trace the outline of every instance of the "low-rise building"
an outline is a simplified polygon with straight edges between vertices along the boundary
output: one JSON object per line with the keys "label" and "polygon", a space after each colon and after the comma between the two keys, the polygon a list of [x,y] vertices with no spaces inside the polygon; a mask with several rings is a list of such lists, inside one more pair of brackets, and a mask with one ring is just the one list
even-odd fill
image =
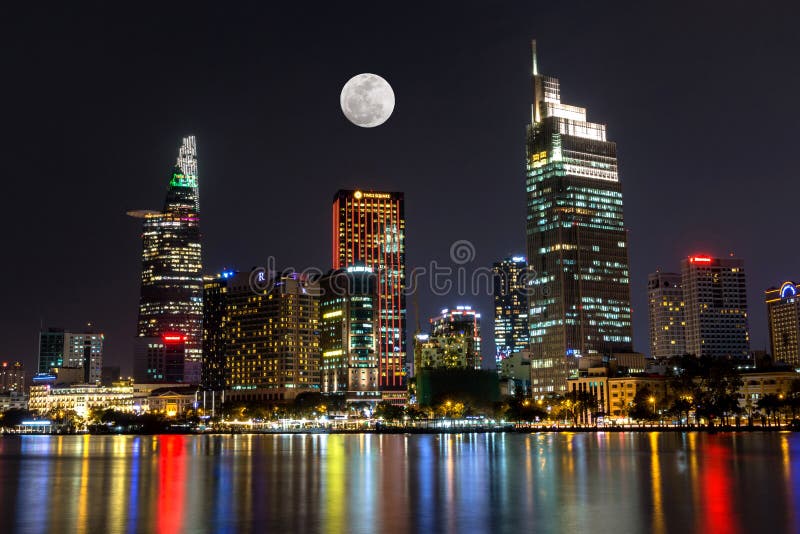
{"label": "low-rise building", "polygon": [[514,396],[518,391],[525,395],[529,394],[530,388],[531,368],[530,351],[519,351],[501,359],[499,368],[501,395]]}
{"label": "low-rise building", "polygon": [[577,391],[586,392],[594,396],[596,403],[596,410],[590,410],[589,416],[593,418],[602,416],[618,419],[627,417],[628,411],[632,406],[637,392],[646,387],[650,392],[653,398],[653,409],[655,413],[668,408],[666,404],[668,396],[669,381],[668,377],[659,375],[636,375],[614,376],[609,371],[609,367],[593,367],[568,381],[568,391]]}
{"label": "low-rise building", "polygon": [[742,385],[739,391],[739,402],[741,407],[749,413],[756,409],[759,401],[766,395],[772,394],[780,397],[788,395],[791,391],[792,383],[796,380],[800,378],[800,374],[793,370],[785,369],[787,370],[769,370],[745,372],[741,374]]}
{"label": "low-rise building", "polygon": [[184,415],[188,411],[195,408],[195,404],[197,397],[198,388],[193,386],[184,387],[163,387],[152,390],[146,399],[149,412],[160,414],[172,417]]}
{"label": "low-rise building", "polygon": [[130,412],[135,411],[133,389],[132,385],[115,385],[111,387],[100,386],[92,384],[80,384],[67,386],[46,384],[30,386],[29,409],[43,415],[53,410],[73,411],[82,418],[88,417],[93,409],[111,409]]}
{"label": "low-rise building", "polygon": [[27,395],[21,391],[8,391],[10,392],[0,393],[0,412],[4,412],[13,409],[19,409],[24,410],[28,409],[28,395]]}

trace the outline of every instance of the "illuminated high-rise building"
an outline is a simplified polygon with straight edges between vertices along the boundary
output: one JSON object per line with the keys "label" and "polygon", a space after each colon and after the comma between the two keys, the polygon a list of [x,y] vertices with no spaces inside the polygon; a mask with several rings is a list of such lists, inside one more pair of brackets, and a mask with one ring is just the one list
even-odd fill
{"label": "illuminated high-rise building", "polygon": [[380,391],[378,387],[378,362],[376,350],[377,315],[376,276],[369,267],[355,265],[342,270],[331,271],[320,279],[320,345],[322,357],[321,372],[321,387],[323,392],[344,394],[347,401],[380,401]]}
{"label": "illuminated high-rise building", "polygon": [[251,400],[284,401],[293,399],[302,392],[320,392],[319,297],[319,285],[317,281],[294,272],[268,273],[262,270],[236,275],[228,280],[226,303],[226,330],[224,367],[226,398],[230,400]]}
{"label": "illuminated high-rise building", "polygon": [[430,319],[431,334],[417,334],[415,341],[415,375],[426,369],[465,369],[480,370],[482,366],[480,326],[480,314],[468,306],[458,306],[454,309],[443,309],[439,315]]}
{"label": "illuminated high-rise building", "polygon": [[668,358],[674,356],[680,356],[686,353],[685,334],[685,305],[680,274],[657,271],[648,275],[648,305],[650,349],[652,358]]}
{"label": "illuminated high-rise building", "polygon": [[141,287],[138,326],[138,337],[159,338],[166,333],[179,333],[186,336],[185,349],[184,383],[200,383],[202,348],[202,298],[203,284],[201,270],[201,243],[199,225],[199,198],[195,136],[187,136],[183,140],[176,163],[170,175],[164,207],[161,211],[143,210],[133,211],[128,214],[143,219],[143,241]]}
{"label": "illuminated high-rise building", "polygon": [[587,121],[586,109],[561,103],[559,79],[539,73],[535,41],[532,47],[532,75],[533,95],[532,114],[527,139],[527,249],[529,266],[536,276],[531,279],[528,317],[531,347],[532,390],[535,395],[566,391],[566,379],[577,371],[579,357],[632,350],[631,314],[627,238],[623,217],[623,194],[617,166],[616,144],[606,138],[606,125]]}
{"label": "illuminated high-rise building", "polygon": [[379,383],[383,400],[402,405],[406,400],[406,314],[405,291],[405,225],[403,193],[350,190],[339,190],[333,198],[333,269],[344,269],[356,265],[363,265],[372,269],[376,275],[378,328],[377,333],[377,348]]}
{"label": "illuminated high-rise building", "polygon": [[87,332],[64,332],[64,367],[83,368],[83,382],[89,384],[100,382],[102,375],[104,334],[91,331]]}
{"label": "illuminated high-rise building", "polygon": [[774,361],[783,363],[795,369],[800,369],[800,299],[796,282],[786,281],[779,287],[771,287],[765,291],[765,300],[767,308],[771,353]]}
{"label": "illuminated high-rise building", "polygon": [[698,356],[748,358],[750,348],[747,309],[746,280],[743,260],[734,258],[715,258],[705,255],[694,255],[682,260],[682,276],[681,281],[685,306],[686,328],[686,353]]}
{"label": "illuminated high-rise building", "polygon": [[103,356],[104,334],[92,331],[80,332],[66,331],[60,328],[49,328],[39,333],[39,359],[38,372],[42,374],[49,374],[56,371],[53,370],[66,368],[80,370],[80,380],[84,383],[95,383],[100,381],[102,372]]}
{"label": "illuminated high-rise building", "polygon": [[228,306],[228,296],[229,282],[237,273],[232,270],[226,270],[214,276],[204,276],[202,361],[201,384],[205,389],[216,391],[224,391],[225,383],[225,368],[227,343],[230,333],[227,328],[229,319]]}
{"label": "illuminated high-rise building", "polygon": [[501,361],[512,354],[529,348],[528,311],[528,295],[526,286],[527,278],[527,263],[524,257],[517,256],[504,259],[493,264],[494,318],[495,361],[498,372],[501,368]]}
{"label": "illuminated high-rise building", "polygon": [[23,364],[19,361],[12,362],[14,363],[4,362],[0,365],[0,392],[19,392],[21,393],[25,391],[25,373]]}
{"label": "illuminated high-rise building", "polygon": [[60,328],[49,328],[39,332],[39,343],[38,366],[37,372],[43,375],[48,374],[52,374],[54,368],[61,368],[64,364],[64,329]]}
{"label": "illuminated high-rise building", "polygon": [[141,336],[136,339],[134,351],[133,379],[139,383],[178,383],[185,382],[186,347],[187,336],[179,332],[165,332],[159,336]]}

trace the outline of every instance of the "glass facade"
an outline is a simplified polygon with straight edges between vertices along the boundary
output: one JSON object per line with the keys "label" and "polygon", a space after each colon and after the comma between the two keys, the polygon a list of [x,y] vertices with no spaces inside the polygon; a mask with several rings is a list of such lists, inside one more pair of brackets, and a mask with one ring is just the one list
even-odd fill
{"label": "glass facade", "polygon": [[55,373],[54,369],[70,368],[83,369],[82,380],[86,384],[99,382],[102,374],[104,334],[96,332],[70,332],[60,328],[50,328],[39,333],[39,356],[38,373],[47,374]]}
{"label": "glass facade", "polygon": [[586,121],[586,109],[561,103],[559,80],[539,73],[534,42],[533,51],[533,91],[532,120],[527,137],[527,247],[529,267],[532,271],[528,315],[531,347],[532,391],[537,395],[566,391],[566,379],[577,369],[577,359],[592,354],[631,351],[632,347],[631,316],[627,238],[624,226],[622,189],[618,175],[615,143],[607,140],[605,125]]}
{"label": "glass facade", "polygon": [[378,320],[377,349],[380,390],[392,390],[404,392],[406,387],[406,314],[405,291],[405,231],[404,198],[402,193],[352,190],[339,190],[334,197],[332,213],[333,217],[333,269],[343,269],[357,265],[363,265],[373,270],[377,279],[377,310]]}
{"label": "glass facade", "polygon": [[328,393],[344,393],[349,401],[374,401],[380,398],[378,383],[378,362],[376,350],[377,312],[376,277],[370,268],[363,266],[353,266],[345,270],[333,271],[320,279],[320,341],[322,357],[322,391]]}
{"label": "glass facade", "polygon": [[176,165],[171,174],[163,211],[130,212],[144,219],[141,286],[138,326],[138,337],[159,337],[166,332],[180,332],[186,336],[184,378],[186,383],[199,383],[201,371],[203,306],[202,301],[203,282],[201,272],[201,245],[199,225],[199,200],[195,136],[187,136],[183,140]]}
{"label": "glass facade", "polygon": [[222,391],[225,386],[225,360],[229,333],[227,328],[229,319],[227,306],[228,286],[229,281],[236,273],[232,271],[225,271],[215,276],[204,276],[203,311],[203,325],[202,356],[203,360],[201,378],[201,384],[206,389],[214,391]]}
{"label": "glass facade", "polygon": [[63,367],[64,357],[64,329],[50,328],[39,333],[38,373],[43,374],[52,374],[54,368],[59,368]]}
{"label": "glass facade", "polygon": [[526,288],[527,274],[527,263],[525,257],[509,257],[493,264],[494,325],[494,335],[496,350],[495,358],[497,371],[500,372],[503,360],[512,354],[529,348],[528,313],[528,300]]}

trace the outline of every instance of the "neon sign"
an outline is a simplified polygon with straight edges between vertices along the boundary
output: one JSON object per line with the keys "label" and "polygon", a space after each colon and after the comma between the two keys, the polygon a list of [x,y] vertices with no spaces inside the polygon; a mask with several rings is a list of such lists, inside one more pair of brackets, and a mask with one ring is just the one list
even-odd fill
{"label": "neon sign", "polygon": [[693,256],[688,258],[691,263],[711,263],[712,259],[711,257],[707,256]]}
{"label": "neon sign", "polygon": [[780,297],[783,299],[795,297],[797,294],[797,290],[795,284],[789,281],[782,283],[780,290]]}

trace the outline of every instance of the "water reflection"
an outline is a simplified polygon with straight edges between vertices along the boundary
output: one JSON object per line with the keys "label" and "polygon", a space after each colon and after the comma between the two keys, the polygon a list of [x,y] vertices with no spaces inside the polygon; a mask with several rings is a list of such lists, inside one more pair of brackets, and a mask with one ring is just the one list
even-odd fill
{"label": "water reflection", "polygon": [[800,505],[800,436],[792,434],[578,434],[364,435],[202,436],[31,436],[0,438],[0,510],[4,532],[259,532],[269,530],[323,532],[520,532],[610,531],[617,532],[797,532],[800,528],[796,511]]}

